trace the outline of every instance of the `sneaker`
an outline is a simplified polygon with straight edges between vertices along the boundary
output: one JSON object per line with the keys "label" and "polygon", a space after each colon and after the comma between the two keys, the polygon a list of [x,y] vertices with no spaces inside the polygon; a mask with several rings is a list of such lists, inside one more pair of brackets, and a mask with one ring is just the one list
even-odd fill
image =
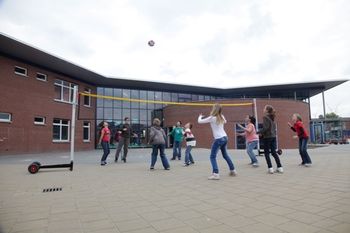
{"label": "sneaker", "polygon": [[168,168],[165,168],[165,170],[170,170],[170,167],[166,167]]}
{"label": "sneaker", "polygon": [[313,165],[311,163],[307,163],[303,165],[306,167],[311,167]]}
{"label": "sneaker", "polygon": [[190,163],[186,163],[182,166],[187,167],[191,164]]}
{"label": "sneaker", "polygon": [[306,164],[304,163],[300,163],[299,166],[304,166]]}
{"label": "sneaker", "polygon": [[220,178],[219,174],[215,173],[212,174],[212,175],[208,177],[208,180],[219,180]]}
{"label": "sneaker", "polygon": [[191,164],[195,164],[194,160],[193,162],[192,160]]}
{"label": "sneaker", "polygon": [[255,167],[259,167],[259,164],[257,163],[253,163],[252,166]]}
{"label": "sneaker", "polygon": [[108,163],[106,161],[101,161],[101,166],[104,166]]}
{"label": "sneaker", "polygon": [[181,160],[181,157],[178,157],[178,160]]}
{"label": "sneaker", "polygon": [[125,164],[126,162],[126,158],[123,158],[122,160]]}
{"label": "sneaker", "polygon": [[118,159],[115,159],[114,162],[117,163],[118,161]]}
{"label": "sneaker", "polygon": [[150,167],[150,170],[154,170],[154,167]]}
{"label": "sneaker", "polygon": [[283,167],[278,167],[277,170],[278,173],[283,173],[284,172]]}
{"label": "sneaker", "polygon": [[268,168],[268,172],[269,174],[273,174],[274,172],[273,168]]}
{"label": "sneaker", "polygon": [[175,160],[175,158],[171,158],[170,160]]}
{"label": "sneaker", "polygon": [[238,174],[236,170],[231,170],[229,174],[231,176],[236,176]]}

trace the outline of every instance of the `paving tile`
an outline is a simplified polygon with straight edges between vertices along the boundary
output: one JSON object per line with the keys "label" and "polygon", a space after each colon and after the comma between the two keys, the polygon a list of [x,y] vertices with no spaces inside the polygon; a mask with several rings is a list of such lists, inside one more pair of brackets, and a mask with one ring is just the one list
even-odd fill
{"label": "paving tile", "polygon": [[173,216],[178,219],[183,221],[188,220],[195,218],[201,217],[204,215],[199,212],[192,210],[185,210],[187,211],[183,211],[172,213],[172,217]]}
{"label": "paving tile", "polygon": [[253,224],[258,223],[254,218],[250,218],[238,215],[234,215],[236,216],[232,216],[220,219],[218,221],[233,228],[238,228]]}
{"label": "paving tile", "polygon": [[11,232],[17,232],[33,230],[39,229],[37,230],[43,229],[47,229],[48,225],[48,220],[46,219],[40,219],[42,220],[38,220],[23,222],[17,222],[12,228]]}
{"label": "paving tile", "polygon": [[172,218],[168,218],[170,219],[159,220],[161,221],[155,221],[150,223],[157,231],[161,231],[170,230],[183,227],[186,227],[186,224],[179,220]]}
{"label": "paving tile", "polygon": [[309,213],[298,211],[300,212],[296,212],[286,215],[286,217],[308,224],[312,224],[314,223],[322,220],[326,218],[318,215],[317,215]]}
{"label": "paving tile", "polygon": [[322,229],[313,226],[295,221],[291,221],[277,226],[277,228],[278,228],[289,233],[313,233],[318,231]]}
{"label": "paving tile", "polygon": [[344,223],[338,224],[327,228],[330,230],[337,233],[349,233],[350,231],[350,221],[348,223]]}
{"label": "paving tile", "polygon": [[160,233],[199,233],[199,232],[190,227],[179,227],[181,228],[169,229],[171,230],[160,231]]}
{"label": "paving tile", "polygon": [[265,214],[255,217],[254,219],[266,225],[272,226],[276,226],[287,222],[291,220],[290,219],[285,217],[279,216],[281,215],[269,214]]}
{"label": "paving tile", "polygon": [[221,223],[215,220],[208,217],[199,217],[201,218],[197,218],[185,221],[185,223],[189,225],[193,228],[197,230],[199,230],[209,228],[215,226],[222,224]]}
{"label": "paving tile", "polygon": [[240,233],[242,232],[237,229],[232,228],[226,225],[222,224],[222,225],[215,226],[210,228],[200,230],[200,233]]}
{"label": "paving tile", "polygon": [[283,231],[279,229],[275,228],[272,227],[261,223],[256,223],[258,224],[254,224],[246,226],[245,226],[239,229],[241,232],[248,233],[283,233]]}
{"label": "paving tile", "polygon": [[144,220],[142,219],[136,219],[138,220],[127,221],[115,223],[116,226],[120,232],[125,232],[134,230],[138,230],[150,227],[150,224]]}

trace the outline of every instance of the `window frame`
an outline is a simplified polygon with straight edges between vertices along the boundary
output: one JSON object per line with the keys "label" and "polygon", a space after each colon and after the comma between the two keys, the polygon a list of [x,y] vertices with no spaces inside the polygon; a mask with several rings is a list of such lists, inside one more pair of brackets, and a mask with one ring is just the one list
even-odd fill
{"label": "window frame", "polygon": [[[83,124],[83,142],[91,142],[91,122],[87,121],[84,121]],[[88,139],[85,139],[84,136],[85,136],[84,131],[86,127],[88,130]],[[86,126],[85,123],[89,124]]]}
{"label": "window frame", "polygon": [[[46,125],[46,117],[38,116],[34,116],[34,125]],[[37,123],[36,118],[42,118],[43,120],[43,122],[38,122]]]}
{"label": "window frame", "polygon": [[[59,143],[65,143],[70,141],[70,120],[64,119],[54,118],[53,120],[53,128],[54,130],[54,126],[60,126],[60,134],[59,132],[60,139],[54,139],[53,137],[52,142]],[[68,127],[67,134],[68,132],[68,136],[67,139],[62,140],[62,130],[63,126]],[[59,119],[60,123],[55,123],[54,121]],[[62,121],[68,121],[68,123],[67,124],[63,124]]]}
{"label": "window frame", "polygon": [[[47,82],[48,80],[48,75],[43,73],[37,72],[36,74],[36,78],[38,81]],[[45,79],[38,78],[38,75],[41,75],[45,77]]]}
{"label": "window frame", "polygon": [[[73,99],[74,89],[75,85],[78,89],[78,85],[64,80],[59,79],[55,79],[54,83],[54,87],[56,87],[56,86],[60,87],[60,95],[61,99],[57,99],[55,96],[55,101],[64,103],[73,104]],[[64,88],[68,89],[69,93],[69,100],[64,100]],[[66,82],[69,85],[65,85]],[[59,82],[61,83],[58,83]]]}
{"label": "window frame", "polygon": [[[20,66],[15,65],[14,68],[14,73],[17,75],[25,77],[28,77],[28,69]],[[25,74],[17,72],[16,73],[16,68],[21,69],[23,69],[25,72]]]}
{"label": "window frame", "polygon": [[0,112],[0,114],[8,114],[8,116],[9,116],[7,120],[5,119],[1,119],[0,117],[0,123],[11,123],[12,121],[12,114],[7,112]]}
{"label": "window frame", "polygon": [[[91,96],[84,96],[83,101],[83,106],[86,107],[91,107]],[[93,93],[91,92],[91,88],[84,88],[84,93],[89,94]],[[89,105],[85,104],[85,98],[88,97],[88,100],[89,104],[87,104]]]}

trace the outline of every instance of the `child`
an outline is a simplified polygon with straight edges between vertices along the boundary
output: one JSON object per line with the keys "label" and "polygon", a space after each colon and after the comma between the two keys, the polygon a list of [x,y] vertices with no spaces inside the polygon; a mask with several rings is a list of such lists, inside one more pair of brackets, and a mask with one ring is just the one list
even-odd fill
{"label": "child", "polygon": [[185,129],[184,134],[186,143],[185,160],[185,166],[189,166],[190,164],[194,164],[194,161],[191,153],[192,147],[196,146],[196,141],[194,137],[194,136],[191,131],[192,127],[192,125],[191,123],[187,123],[185,126]]}
{"label": "child", "polygon": [[251,160],[251,164],[253,167],[257,167],[259,166],[258,161],[255,154],[253,150],[257,147],[259,141],[259,137],[256,133],[255,125],[256,121],[255,117],[253,116],[248,115],[245,120],[246,122],[246,127],[243,127],[243,126],[239,124],[237,125],[245,131],[243,135],[245,136],[247,144],[247,146],[246,150]]}
{"label": "child", "polygon": [[299,151],[302,161],[303,162],[299,165],[303,165],[306,167],[310,167],[312,163],[311,159],[307,151],[307,147],[308,137],[309,139],[308,133],[303,125],[301,116],[299,116],[301,115],[296,113],[292,115],[293,126],[292,124],[288,122],[289,127],[295,132],[297,133],[297,136],[294,136],[299,138]]}
{"label": "child", "polygon": [[220,180],[218,165],[217,164],[216,157],[219,150],[220,149],[222,153],[223,157],[226,161],[229,167],[230,171],[229,175],[234,176],[238,174],[235,169],[233,163],[227,152],[227,144],[228,140],[227,135],[224,129],[224,124],[226,123],[226,119],[222,114],[222,108],[220,104],[216,103],[213,107],[209,117],[203,119],[203,115],[201,113],[198,118],[198,123],[202,124],[205,123],[210,123],[212,130],[214,138],[215,139],[212,145],[210,157],[212,168],[212,175],[207,178],[210,180]]}
{"label": "child", "polygon": [[268,173],[273,174],[274,172],[269,154],[271,153],[271,154],[274,158],[277,165],[277,172],[282,173],[284,172],[283,169],[282,165],[278,156],[276,152],[276,127],[275,118],[276,114],[274,108],[270,105],[266,105],[264,108],[263,125],[263,129],[259,130],[259,134],[261,134],[263,138],[263,142],[265,158],[268,166]]}
{"label": "child", "polygon": [[103,155],[101,159],[101,166],[103,166],[107,164],[106,159],[107,161],[108,154],[109,156],[110,150],[109,145],[111,132],[109,128],[108,129],[108,124],[107,122],[103,122],[103,125],[101,129],[101,135],[99,139],[99,145],[100,143],[103,149]]}
{"label": "child", "polygon": [[152,144],[152,153],[150,170],[153,170],[156,162],[157,160],[158,150],[159,150],[162,163],[165,170],[170,170],[170,166],[164,152],[165,150],[165,141],[166,135],[164,131],[160,126],[161,122],[158,118],[154,118],[153,122],[153,126],[150,129],[150,139],[149,144]]}
{"label": "child", "polygon": [[183,129],[181,126],[181,121],[178,121],[173,129],[169,134],[173,137],[174,141],[173,142],[173,156],[171,160],[175,160],[177,156],[179,161],[180,159],[181,161],[181,146],[183,139]]}

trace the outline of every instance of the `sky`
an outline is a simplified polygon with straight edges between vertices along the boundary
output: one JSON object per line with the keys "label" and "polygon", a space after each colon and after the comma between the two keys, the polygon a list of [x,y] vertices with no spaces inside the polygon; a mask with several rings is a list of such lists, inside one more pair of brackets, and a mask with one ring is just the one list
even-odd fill
{"label": "sky", "polygon": [[[0,0],[0,32],[83,67],[109,77],[169,82],[192,85],[227,88],[344,79],[350,79],[350,1],[344,0],[120,0],[116,1],[104,0],[62,0],[58,1],[36,0]],[[327,112],[335,112],[342,117],[350,117],[350,81],[342,85],[325,92]],[[322,98],[319,94],[311,99],[311,117],[317,117],[322,113]],[[155,40],[155,46],[151,47],[146,44],[150,40]]]}

